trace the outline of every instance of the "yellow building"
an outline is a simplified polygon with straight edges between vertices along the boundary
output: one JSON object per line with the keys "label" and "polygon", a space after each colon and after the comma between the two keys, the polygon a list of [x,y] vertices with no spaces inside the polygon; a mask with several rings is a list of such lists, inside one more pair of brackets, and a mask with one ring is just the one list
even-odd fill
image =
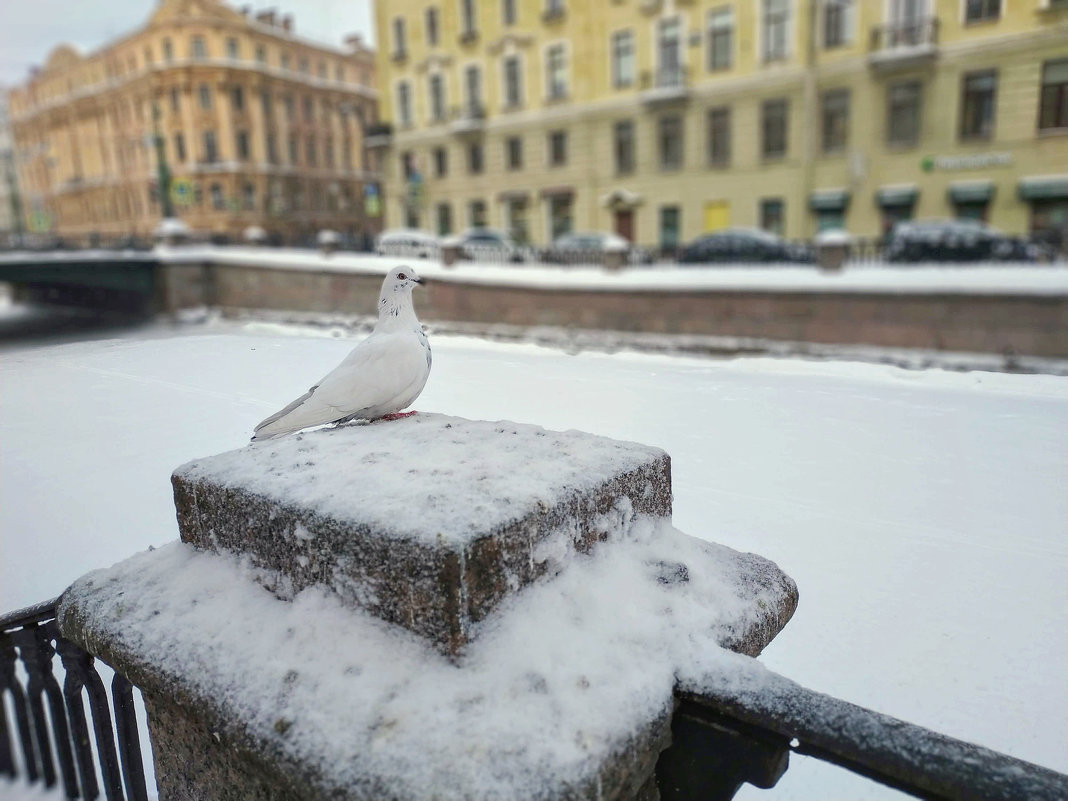
{"label": "yellow building", "polygon": [[376,120],[375,54],[352,37],[344,50],[308,41],[294,34],[292,18],[265,12],[252,17],[213,0],[161,0],[143,27],[83,57],[67,45],[55,48],[43,68],[10,94],[10,111],[27,229],[72,237],[149,234],[162,215],[158,181],[161,158],[172,177],[169,196],[177,215],[193,228],[236,237],[251,224],[288,240],[327,228],[357,235],[378,230],[378,219],[365,215],[365,186],[377,179],[365,158],[363,128]]}
{"label": "yellow building", "polygon": [[1008,232],[1054,234],[1068,225],[1068,0],[392,0],[376,4],[381,126],[372,140],[386,156],[387,226],[418,226],[442,232],[485,223],[542,244],[565,230],[614,230],[644,245],[670,245],[725,226],[760,226],[792,238],[808,238],[822,228],[843,226],[858,236],[878,236],[897,218],[978,216]]}

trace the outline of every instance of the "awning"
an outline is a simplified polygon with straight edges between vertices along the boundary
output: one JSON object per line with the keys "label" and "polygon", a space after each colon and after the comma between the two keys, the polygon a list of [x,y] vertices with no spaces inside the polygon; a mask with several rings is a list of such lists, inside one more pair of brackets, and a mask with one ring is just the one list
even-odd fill
{"label": "awning", "polygon": [[1056,175],[1053,176],[1027,177],[1020,179],[1018,186],[1018,194],[1021,200],[1059,199],[1068,199],[1068,175]]}
{"label": "awning", "polygon": [[876,193],[876,199],[878,204],[883,207],[908,206],[914,204],[918,195],[918,188],[914,185],[901,185],[887,186],[879,188]]}
{"label": "awning", "polygon": [[574,188],[570,186],[559,186],[555,187],[548,187],[540,190],[540,194],[542,197],[565,196],[570,196],[574,195]]}
{"label": "awning", "polygon": [[994,192],[994,185],[992,180],[977,180],[975,181],[968,181],[954,182],[950,184],[947,193],[950,202],[955,204],[970,203],[987,203],[992,199]]}
{"label": "awning", "polygon": [[601,197],[601,205],[606,208],[611,209],[626,209],[633,208],[641,204],[643,199],[641,195],[637,193],[623,188],[619,188],[612,191]]}
{"label": "awning", "polygon": [[825,190],[816,190],[811,193],[809,203],[810,209],[814,211],[840,211],[845,209],[849,202],[850,194],[847,189],[827,189]]}

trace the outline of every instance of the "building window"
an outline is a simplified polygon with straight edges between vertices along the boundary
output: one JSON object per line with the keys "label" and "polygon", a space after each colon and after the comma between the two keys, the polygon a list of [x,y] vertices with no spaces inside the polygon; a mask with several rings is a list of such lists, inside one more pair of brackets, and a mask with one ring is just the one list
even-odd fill
{"label": "building window", "polygon": [[403,127],[410,127],[412,123],[411,106],[410,87],[407,82],[403,81],[397,85],[397,115],[399,124]]}
{"label": "building window", "polygon": [[298,165],[298,143],[295,135],[288,136],[287,151],[289,165]]}
{"label": "building window", "polygon": [[567,63],[565,46],[561,44],[550,46],[546,52],[546,74],[547,96],[549,100],[559,100],[567,97]]}
{"label": "building window", "polygon": [[446,176],[448,172],[448,151],[443,147],[435,147],[432,154],[435,177],[441,178]]}
{"label": "building window", "polygon": [[255,49],[255,58],[258,63],[263,64],[267,64],[267,52],[265,46],[261,45],[257,45]]}
{"label": "building window", "polygon": [[444,122],[446,117],[446,105],[444,91],[444,80],[442,75],[438,74],[430,75],[428,80],[429,90],[430,110],[431,120],[434,122]]}
{"label": "building window", "polygon": [[790,20],[789,9],[790,0],[763,0],[762,36],[763,40],[763,60],[767,62],[785,59],[788,53],[789,37],[789,24]]}
{"label": "building window", "polygon": [[249,136],[248,132],[242,130],[235,133],[235,149],[238,159],[243,160],[247,160],[250,154],[249,145]]}
{"label": "building window", "polygon": [[245,210],[255,210],[255,186],[251,183],[244,183],[242,194],[243,202],[243,206]]}
{"label": "building window", "polygon": [[822,98],[821,121],[821,142],[823,152],[827,153],[840,152],[846,148],[848,137],[850,102],[850,93],[847,88],[825,92]]}
{"label": "building window", "polygon": [[295,105],[294,98],[290,95],[283,96],[283,104],[284,106],[286,119],[290,121],[294,120],[295,110]]}
{"label": "building window", "polygon": [[517,5],[515,0],[502,0],[501,12],[502,16],[502,23],[507,26],[516,24],[517,20]]}
{"label": "building window", "polygon": [[469,219],[471,227],[476,228],[483,228],[488,225],[486,209],[486,203],[482,200],[474,200],[469,203]]}
{"label": "building window", "polygon": [[911,146],[916,144],[919,138],[921,116],[920,112],[922,95],[921,86],[917,81],[890,85],[888,92],[887,128],[889,144],[899,146]]}
{"label": "building window", "polygon": [[173,61],[173,46],[171,38],[165,38],[162,42],[162,52],[164,61],[169,62]]}
{"label": "building window", "polygon": [[326,64],[324,60],[319,60],[317,64],[317,69],[316,73],[318,78],[322,79],[326,79],[327,75],[327,69]]}
{"label": "building window", "polygon": [[550,226],[550,239],[554,240],[569,233],[573,230],[573,198],[571,194],[556,194],[550,196],[548,201]]}
{"label": "building window", "polygon": [[681,168],[683,163],[683,121],[681,116],[673,114],[660,117],[658,121],[658,146],[660,169],[665,170],[673,170]]}
{"label": "building window", "polygon": [[298,71],[303,74],[308,74],[310,69],[309,60],[306,56],[301,56],[298,61]]}
{"label": "building window", "polygon": [[291,57],[289,53],[285,52],[281,54],[280,63],[282,70],[289,70],[291,65]]}
{"label": "building window", "polygon": [[522,168],[523,164],[523,158],[522,137],[514,136],[505,140],[506,161],[506,165],[509,170],[518,170]]}
{"label": "building window", "polygon": [[777,100],[765,101],[762,105],[762,154],[764,159],[775,159],[784,157],[787,150],[788,116],[788,105],[786,100]]}
{"label": "building window", "polygon": [[464,71],[465,105],[465,114],[470,117],[481,117],[482,113],[481,90],[481,69],[476,65],[469,65]]}
{"label": "building window", "polygon": [[475,0],[461,0],[461,18],[462,26],[461,37],[469,39],[477,35],[477,15],[475,5]]}
{"label": "building window", "polygon": [[617,174],[626,174],[632,172],[635,168],[635,129],[633,120],[623,120],[615,123],[613,132],[614,144],[614,153],[615,167]]}
{"label": "building window", "polygon": [[306,141],[306,164],[313,167],[317,165],[317,144],[314,137],[309,137]]}
{"label": "building window", "polygon": [[779,236],[783,236],[784,226],[784,201],[780,198],[761,199],[759,212],[760,216],[760,228],[768,232]]}
{"label": "building window", "polygon": [[201,84],[198,88],[198,100],[200,108],[204,110],[210,110],[212,106],[212,97],[210,87],[206,84]]}
{"label": "building window", "polygon": [[519,56],[508,56],[504,61],[504,74],[505,104],[506,108],[516,108],[522,105],[522,87],[521,64]]}
{"label": "building window", "polygon": [[483,170],[483,148],[481,142],[470,142],[467,148],[467,160],[468,172],[471,174],[481,174]]}
{"label": "building window", "polygon": [[328,168],[333,168],[335,165],[334,142],[332,136],[326,136],[324,139],[323,149],[324,161],[324,165]]}
{"label": "building window", "polygon": [[180,90],[177,86],[170,89],[170,104],[172,112],[178,113],[180,109]]}
{"label": "building window", "polygon": [[195,60],[203,60],[206,56],[206,51],[205,40],[200,36],[194,36],[191,41],[191,57]]}
{"label": "building window", "polygon": [[664,251],[671,251],[677,248],[680,243],[681,211],[679,206],[662,206],[659,211],[659,248]]}
{"label": "building window", "polygon": [[210,187],[210,196],[212,208],[216,210],[223,210],[225,207],[225,200],[221,185],[217,183],[213,183]]}
{"label": "building window", "polygon": [[992,137],[995,119],[995,111],[997,76],[994,70],[967,74],[963,77],[962,90],[961,124],[960,133],[961,139],[988,139]]}
{"label": "building window", "polygon": [[1056,61],[1046,62],[1043,66],[1040,102],[1039,129],[1045,130],[1049,129],[1068,128],[1068,59]]}
{"label": "building window", "polygon": [[708,17],[708,26],[707,31],[708,49],[707,68],[711,71],[730,69],[732,62],[733,10],[729,7],[710,10]]}
{"label": "building window", "polygon": [[182,133],[175,133],[173,139],[173,144],[174,160],[178,163],[184,163],[186,160],[186,152],[185,148],[184,137]]}
{"label": "building window", "polygon": [[442,202],[436,205],[436,222],[437,234],[440,236],[446,236],[452,233],[452,209],[449,203]]}
{"label": "building window", "polygon": [[657,52],[658,56],[656,86],[676,86],[682,84],[682,36],[681,23],[678,17],[661,20],[658,26]]}
{"label": "building window", "polygon": [[824,47],[829,49],[846,45],[851,41],[853,24],[852,19],[853,0],[828,0],[823,8],[823,31]]}
{"label": "building window", "polygon": [[402,17],[397,17],[392,21],[393,49],[392,54],[394,59],[402,59],[406,57],[407,51],[405,21]]}
{"label": "building window", "polygon": [[278,163],[278,157],[277,142],[275,134],[269,132],[266,136],[266,142],[267,158],[269,163],[274,164]]}
{"label": "building window", "polygon": [[232,60],[235,60],[239,59],[239,47],[238,40],[232,36],[226,39],[226,45],[227,57]]}
{"label": "building window", "polygon": [[310,123],[314,122],[314,100],[310,97],[304,97],[302,102],[303,110],[303,117],[305,122]]}
{"label": "building window", "polygon": [[635,59],[634,36],[632,31],[626,30],[612,34],[611,43],[611,73],[612,85],[617,88],[629,86],[634,83],[635,75]]}
{"label": "building window", "polygon": [[549,132],[547,139],[548,157],[549,166],[554,167],[564,166],[567,162],[567,131],[558,130]]}
{"label": "building window", "polygon": [[709,109],[707,116],[708,161],[711,166],[725,166],[729,164],[731,159],[731,150],[730,109],[726,107]]}
{"label": "building window", "polygon": [[1001,12],[1001,0],[966,0],[965,7],[965,22],[967,23],[999,19]]}
{"label": "building window", "polygon": [[243,88],[240,86],[233,86],[231,92],[231,102],[233,111],[240,112],[244,110],[244,97]]}
{"label": "building window", "polygon": [[439,21],[437,8],[428,8],[425,13],[426,38],[428,46],[437,46],[439,43]]}
{"label": "building window", "polygon": [[543,15],[543,19],[549,20],[561,16],[565,11],[565,5],[564,0],[544,0],[545,3]]}

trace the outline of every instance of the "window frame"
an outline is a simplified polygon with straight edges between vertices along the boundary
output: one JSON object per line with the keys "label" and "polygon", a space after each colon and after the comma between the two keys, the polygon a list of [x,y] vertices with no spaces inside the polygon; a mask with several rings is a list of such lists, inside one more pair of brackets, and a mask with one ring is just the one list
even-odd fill
{"label": "window frame", "polygon": [[[1043,61],[1040,79],[1038,119],[1038,132],[1056,132],[1068,130],[1068,58]],[[1047,79],[1047,73],[1057,69],[1064,71],[1064,79],[1057,82]]]}
{"label": "window frame", "polygon": [[[731,125],[732,115],[730,106],[725,105],[709,108],[706,112],[706,153],[708,165],[712,167],[726,167],[730,165],[732,157]],[[716,136],[714,121],[717,117],[725,121],[722,132],[723,136]]]}
{"label": "window frame", "polygon": [[634,85],[636,77],[636,48],[634,32],[631,28],[614,31],[610,36],[610,75],[612,87],[616,89],[624,88]]}
{"label": "window frame", "polygon": [[[677,171],[682,169],[685,163],[685,115],[678,113],[666,113],[657,116],[657,148],[658,166],[661,171]],[[674,146],[668,146],[671,141],[675,142]],[[674,133],[673,137],[668,135]]]}
{"label": "window frame", "polygon": [[[986,141],[994,138],[996,125],[997,105],[998,73],[996,69],[985,69],[964,73],[961,77],[960,100],[960,117],[958,129],[958,136],[961,141]],[[990,81],[990,86],[981,88],[969,87],[969,82]],[[986,113],[982,112],[984,105]]]}
{"label": "window frame", "polygon": [[[895,148],[910,148],[918,145],[922,135],[923,113],[923,83],[918,80],[905,80],[888,85],[886,91],[886,142],[888,146]],[[911,99],[913,112],[912,117],[911,135],[905,137],[899,136],[900,128],[894,124],[901,119],[901,115],[895,112],[895,107],[900,102],[900,98],[895,99],[895,93],[901,93],[908,89],[913,92]]]}
{"label": "window frame", "polygon": [[[762,101],[760,118],[761,132],[761,157],[763,161],[774,161],[781,160],[787,157],[789,150],[789,100],[785,98],[773,98]],[[780,118],[781,124],[778,129],[768,127],[775,122],[776,117]],[[781,146],[777,149],[770,148],[776,138],[780,140]]]}
{"label": "window frame", "polygon": [[[733,68],[734,26],[734,14],[732,6],[721,6],[709,10],[706,19],[706,70],[710,72],[727,70]],[[717,18],[727,17],[726,25],[717,25]],[[725,49],[726,59],[725,63],[720,63],[719,56]],[[717,47],[717,40],[725,39],[725,45],[721,40]]]}
{"label": "window frame", "polygon": [[[848,149],[852,99],[850,89],[846,87],[825,90],[820,96],[820,152],[824,154],[838,154],[844,152]],[[841,137],[841,141],[833,141],[829,135],[832,131],[829,125],[831,111],[839,111],[843,119]],[[837,100],[840,105],[837,109],[829,108],[829,104]]]}
{"label": "window frame", "polygon": [[[626,175],[634,172],[637,164],[637,150],[636,146],[637,136],[636,125],[634,119],[626,119],[613,122],[613,160],[616,175]],[[620,135],[623,130],[627,132],[625,136]],[[627,145],[625,150],[621,148],[623,144]],[[620,158],[625,151],[626,157]]]}

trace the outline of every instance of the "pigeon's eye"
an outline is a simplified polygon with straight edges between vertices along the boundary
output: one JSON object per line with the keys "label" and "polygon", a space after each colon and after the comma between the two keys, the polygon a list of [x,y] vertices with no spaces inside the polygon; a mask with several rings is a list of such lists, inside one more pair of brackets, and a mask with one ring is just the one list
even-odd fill
{"label": "pigeon's eye", "polygon": [[407,278],[406,274],[402,273],[398,274],[398,276],[399,279],[404,280]]}

